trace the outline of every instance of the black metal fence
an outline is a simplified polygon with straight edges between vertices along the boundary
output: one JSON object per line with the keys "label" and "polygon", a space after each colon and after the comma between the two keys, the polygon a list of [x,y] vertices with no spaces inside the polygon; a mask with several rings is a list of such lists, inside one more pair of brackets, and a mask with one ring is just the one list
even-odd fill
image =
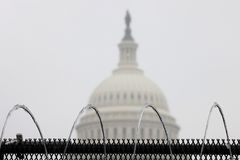
{"label": "black metal fence", "polygon": [[[118,159],[118,160],[137,159],[148,159],[152,160],[157,159],[171,160],[169,159],[178,160],[202,160],[217,160],[234,159],[238,159],[240,154],[240,140],[230,140],[230,147],[229,146],[227,140],[215,139],[207,139],[204,144],[205,144],[202,155],[200,155],[203,140],[197,139],[177,139],[171,140],[172,155],[171,156],[169,146],[167,140],[151,139],[137,140],[136,154],[133,156],[134,144],[134,140],[124,139],[108,139],[106,142],[107,159],[113,160]],[[105,159],[103,140],[95,139],[72,139],[70,142],[66,151],[66,155],[63,154],[65,147],[68,141],[64,139],[46,139],[45,142],[47,149],[48,153],[46,158],[45,152],[42,141],[39,139],[26,139],[23,141],[18,141],[11,139],[5,139],[2,143],[0,154],[0,160],[14,160],[18,159],[35,160],[56,160],[69,159],[67,160],[76,159],[78,160],[83,159]],[[231,148],[232,154],[232,158],[230,154],[229,148]]]}

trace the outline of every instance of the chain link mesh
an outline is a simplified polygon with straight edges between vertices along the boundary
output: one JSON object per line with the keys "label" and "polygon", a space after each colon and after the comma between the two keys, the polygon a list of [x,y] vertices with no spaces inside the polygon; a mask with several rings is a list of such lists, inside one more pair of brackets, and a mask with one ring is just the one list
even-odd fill
{"label": "chain link mesh", "polygon": [[[202,139],[175,139],[171,140],[171,146],[173,155],[171,157],[168,144],[166,139],[139,139],[134,141],[133,139],[108,139],[106,142],[107,155],[106,159],[113,160],[128,160],[132,159],[145,160],[153,160],[157,159],[162,160],[228,160],[232,159],[229,153],[228,141],[223,139],[206,139],[205,144],[202,157],[200,154],[203,141]],[[71,139],[67,148],[66,155],[63,155],[63,152],[66,145],[67,141],[66,139],[45,139],[44,141],[47,147],[48,154],[47,155],[47,159],[43,145],[43,141],[39,139],[26,139],[22,142],[18,142],[12,139],[4,139],[0,153],[0,160],[15,160],[19,159],[34,160],[61,160],[66,159],[70,160],[91,159],[105,159],[104,150],[103,139]],[[238,159],[240,154],[240,140],[230,140],[230,144],[233,156],[233,159]],[[137,143],[136,153],[137,154],[133,155],[134,146],[134,142]]]}

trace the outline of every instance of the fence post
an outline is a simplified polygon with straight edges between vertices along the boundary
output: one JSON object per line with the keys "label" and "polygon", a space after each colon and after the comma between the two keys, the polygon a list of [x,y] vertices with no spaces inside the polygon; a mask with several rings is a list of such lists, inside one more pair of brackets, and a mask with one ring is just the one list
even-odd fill
{"label": "fence post", "polygon": [[4,154],[0,153],[0,160],[3,160],[4,158]]}
{"label": "fence post", "polygon": [[[16,136],[17,144],[19,146],[22,144],[23,138],[22,134],[18,133]],[[18,153],[16,154],[17,158],[22,159],[24,158],[24,155],[20,153]]]}

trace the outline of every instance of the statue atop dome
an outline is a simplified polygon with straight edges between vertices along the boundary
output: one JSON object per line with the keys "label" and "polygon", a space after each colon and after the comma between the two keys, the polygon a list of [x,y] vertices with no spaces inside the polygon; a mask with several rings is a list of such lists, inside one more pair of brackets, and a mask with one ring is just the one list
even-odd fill
{"label": "statue atop dome", "polygon": [[125,18],[125,22],[127,27],[129,28],[130,27],[131,17],[128,11],[127,12]]}
{"label": "statue atop dome", "polygon": [[122,40],[124,41],[125,40],[129,40],[133,41],[134,40],[131,34],[131,27],[130,29],[131,17],[129,11],[126,12],[125,21],[126,26],[125,33],[125,34]]}

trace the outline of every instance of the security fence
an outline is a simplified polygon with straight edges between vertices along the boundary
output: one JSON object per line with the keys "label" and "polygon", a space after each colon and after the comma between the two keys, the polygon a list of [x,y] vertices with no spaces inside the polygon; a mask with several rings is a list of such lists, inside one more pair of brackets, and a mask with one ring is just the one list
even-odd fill
{"label": "security fence", "polygon": [[[168,141],[165,139],[140,139],[136,140],[124,139],[110,139],[106,140],[106,156],[104,153],[104,141],[99,139],[72,139],[70,140],[65,154],[63,154],[67,141],[66,139],[48,139],[44,140],[47,150],[47,157],[43,145],[43,141],[39,139],[27,139],[23,140],[9,139],[4,139],[0,151],[0,160],[14,160],[18,159],[35,160],[58,160],[67,159],[69,160],[74,159],[78,160],[83,159],[110,159],[114,160],[116,159],[120,160],[135,159],[157,159],[188,160],[215,160],[238,159],[240,154],[240,140],[233,139],[228,141],[221,139],[209,139],[205,140],[202,155],[200,154],[203,140],[199,139],[175,139],[171,140],[170,145],[173,154],[171,154]],[[133,154],[135,144],[136,142],[136,154]],[[232,155],[229,153],[231,149]]]}

